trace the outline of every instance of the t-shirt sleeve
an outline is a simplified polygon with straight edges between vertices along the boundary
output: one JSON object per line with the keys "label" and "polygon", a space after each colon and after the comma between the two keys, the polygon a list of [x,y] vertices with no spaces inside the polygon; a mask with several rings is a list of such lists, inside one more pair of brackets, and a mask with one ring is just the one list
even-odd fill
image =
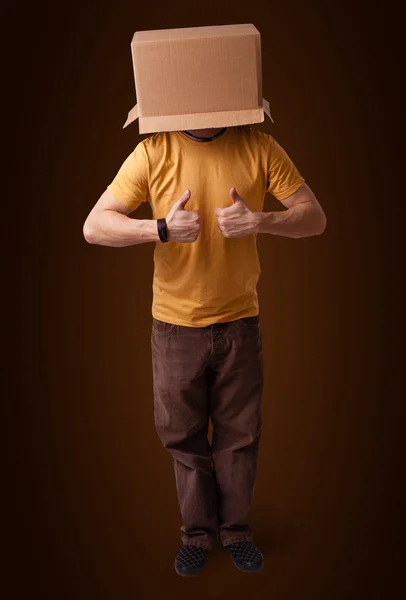
{"label": "t-shirt sleeve", "polygon": [[113,180],[107,187],[116,200],[117,200],[133,211],[143,202],[147,200],[149,192],[148,181],[148,159],[144,145],[141,141],[131,154],[126,158]]}
{"label": "t-shirt sleeve", "polygon": [[293,162],[283,148],[270,135],[271,144],[268,159],[267,187],[266,191],[273,195],[277,200],[282,200],[288,197],[298,190],[305,181]]}

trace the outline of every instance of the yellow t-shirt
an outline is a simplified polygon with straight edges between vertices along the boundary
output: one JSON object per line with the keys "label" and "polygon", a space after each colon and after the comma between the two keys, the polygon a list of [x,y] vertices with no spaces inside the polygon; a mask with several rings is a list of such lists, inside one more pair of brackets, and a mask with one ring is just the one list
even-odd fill
{"label": "yellow t-shirt", "polygon": [[108,189],[117,200],[134,211],[143,201],[150,201],[154,219],[165,218],[186,189],[192,192],[186,210],[200,209],[201,225],[199,237],[194,243],[157,242],[155,246],[152,315],[159,320],[190,327],[202,327],[218,322],[226,322],[260,313],[256,287],[261,273],[257,250],[255,233],[239,238],[225,238],[217,226],[215,209],[231,206],[230,188],[234,186],[251,211],[262,211],[266,191],[281,201],[291,195],[303,184],[304,180],[287,154],[270,134],[263,133],[248,125],[227,128],[218,138],[202,142],[192,139],[180,131],[157,133],[141,141],[124,162]]}

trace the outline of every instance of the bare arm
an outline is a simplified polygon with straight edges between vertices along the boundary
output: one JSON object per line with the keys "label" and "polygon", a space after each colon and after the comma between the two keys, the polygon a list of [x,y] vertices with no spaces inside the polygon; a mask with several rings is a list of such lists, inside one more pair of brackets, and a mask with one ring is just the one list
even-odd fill
{"label": "bare arm", "polygon": [[307,184],[303,184],[296,192],[281,202],[286,206],[288,210],[284,211],[254,213],[257,219],[256,228],[256,233],[268,233],[293,238],[299,238],[322,234],[326,227],[326,216],[314,194]]}
{"label": "bare arm", "polygon": [[83,233],[85,238],[88,243],[113,247],[123,247],[148,242],[159,241],[157,229],[157,221],[152,219],[133,219],[127,216],[132,211],[113,197],[108,189],[101,196],[89,214],[83,226]]}

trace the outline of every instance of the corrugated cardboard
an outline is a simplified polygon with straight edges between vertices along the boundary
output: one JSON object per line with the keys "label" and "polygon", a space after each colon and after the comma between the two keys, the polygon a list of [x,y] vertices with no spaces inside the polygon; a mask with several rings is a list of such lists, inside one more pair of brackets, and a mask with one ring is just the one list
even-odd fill
{"label": "corrugated cardboard", "polygon": [[233,126],[264,122],[264,111],[272,121],[268,102],[262,96],[262,71],[260,33],[252,23],[232,25],[196,27],[161,30],[138,31],[134,34],[131,44],[137,103],[129,113],[124,128],[139,118],[139,133],[187,130]]}

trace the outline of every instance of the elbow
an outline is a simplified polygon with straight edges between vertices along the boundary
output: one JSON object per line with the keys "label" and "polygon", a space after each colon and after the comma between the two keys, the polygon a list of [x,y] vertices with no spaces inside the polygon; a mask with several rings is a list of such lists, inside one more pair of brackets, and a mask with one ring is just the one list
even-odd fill
{"label": "elbow", "polygon": [[83,235],[85,240],[90,244],[96,244],[97,242],[95,229],[87,220],[84,224],[83,229]]}
{"label": "elbow", "polygon": [[326,230],[327,220],[324,212],[317,211],[317,214],[316,212],[312,214],[311,218],[308,219],[306,226],[306,230],[301,231],[301,232],[291,236],[293,238],[298,239],[307,237],[311,237],[315,236],[320,235]]}
{"label": "elbow", "polygon": [[317,211],[314,216],[313,225],[313,231],[312,235],[316,236],[317,235],[321,235],[325,230],[327,225],[327,221],[326,216],[322,210],[321,211]]}
{"label": "elbow", "polygon": [[319,217],[317,230],[316,235],[321,235],[325,231],[327,224],[327,220],[326,215],[322,212]]}
{"label": "elbow", "polygon": [[327,226],[327,218],[323,211],[322,216],[322,228],[321,233],[325,233],[324,232]]}
{"label": "elbow", "polygon": [[306,226],[306,230],[301,231],[301,232],[291,236],[292,238],[299,239],[307,237],[311,237],[321,235],[325,231],[327,223],[326,217],[323,213],[317,212],[317,214],[314,214],[311,219],[309,219]]}

